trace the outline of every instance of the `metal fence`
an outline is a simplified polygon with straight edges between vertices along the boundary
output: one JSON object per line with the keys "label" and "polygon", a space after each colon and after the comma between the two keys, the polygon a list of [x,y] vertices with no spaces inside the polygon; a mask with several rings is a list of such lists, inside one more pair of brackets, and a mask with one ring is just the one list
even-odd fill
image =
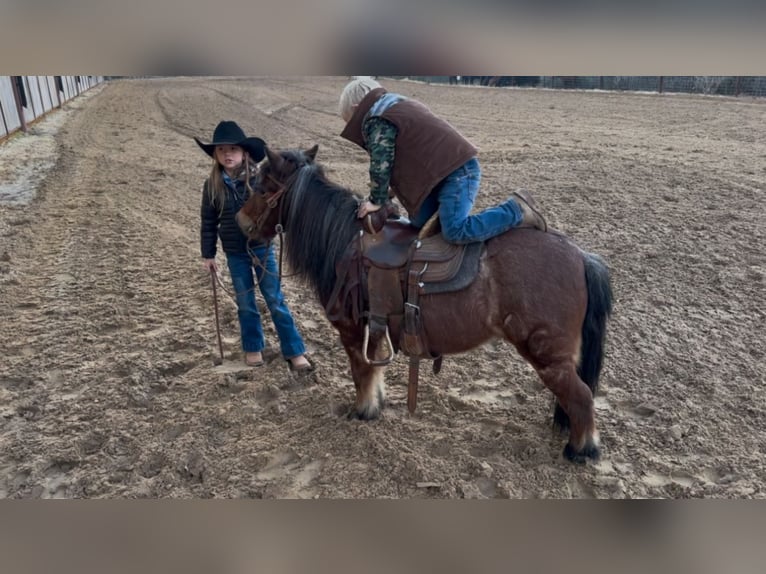
{"label": "metal fence", "polygon": [[410,79],[436,83],[494,86],[502,87],[511,86],[559,89],[571,89],[621,91],[637,91],[661,93],[683,93],[713,95],[766,97],[766,76],[409,76]]}
{"label": "metal fence", "polygon": [[0,76],[0,141],[20,130],[25,132],[29,124],[39,119],[54,109],[94,86],[104,81],[104,76]]}

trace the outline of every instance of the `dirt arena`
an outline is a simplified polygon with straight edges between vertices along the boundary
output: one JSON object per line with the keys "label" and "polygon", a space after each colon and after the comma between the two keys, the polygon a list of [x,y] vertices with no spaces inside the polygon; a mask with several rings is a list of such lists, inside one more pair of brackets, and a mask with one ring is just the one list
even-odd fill
{"label": "dirt arena", "polygon": [[319,158],[334,180],[363,192],[366,182],[366,155],[338,136],[343,126],[335,110],[345,77],[264,79],[194,78],[115,81],[98,87],[32,127],[32,134],[0,143],[0,189],[20,179],[34,184],[35,199],[6,196],[0,207],[0,497],[498,498],[765,497],[766,395],[764,376],[764,183],[766,179],[766,101],[665,95],[572,92],[437,85],[381,80],[387,88],[421,99],[478,145],[484,175],[478,208],[497,203],[516,187],[531,189],[551,224],[608,261],[616,297],[596,413],[602,441],[602,461],[578,467],[561,458],[564,440],[551,432],[552,396],[508,343],[492,343],[465,355],[448,357],[438,377],[425,364],[416,416],[406,412],[406,359],[400,356],[387,373],[388,406],[380,420],[367,423],[343,418],[355,395],[345,354],[314,296],[288,277],[284,281],[287,299],[319,370],[308,378],[294,379],[279,356],[272,323],[264,316],[271,360],[262,369],[243,369],[235,308],[231,297],[219,292],[226,363],[214,366],[217,349],[210,278],[201,270],[198,239],[200,190],[210,163],[191,138],[209,139],[218,120],[232,119],[276,148],[320,145]]}

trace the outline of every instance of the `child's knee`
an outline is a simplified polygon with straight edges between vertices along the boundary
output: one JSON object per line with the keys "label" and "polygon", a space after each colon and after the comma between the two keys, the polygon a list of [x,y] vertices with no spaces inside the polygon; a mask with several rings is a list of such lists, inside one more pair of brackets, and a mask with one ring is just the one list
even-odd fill
{"label": "child's knee", "polygon": [[284,297],[280,290],[274,290],[276,291],[267,290],[262,293],[267,306],[270,310],[277,309],[284,304]]}
{"label": "child's knee", "polygon": [[448,223],[446,226],[443,221],[441,224],[441,232],[444,239],[449,243],[458,243],[462,236],[462,225],[456,225]]}
{"label": "child's knee", "polygon": [[236,289],[236,298],[235,298],[237,307],[240,312],[258,312],[254,295],[252,290],[244,289]]}

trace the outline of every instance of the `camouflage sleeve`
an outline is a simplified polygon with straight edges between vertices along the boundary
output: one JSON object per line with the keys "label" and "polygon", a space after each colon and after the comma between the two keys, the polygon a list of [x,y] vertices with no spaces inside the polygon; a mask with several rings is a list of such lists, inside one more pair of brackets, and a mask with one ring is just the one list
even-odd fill
{"label": "camouflage sleeve", "polygon": [[371,192],[369,198],[375,205],[383,205],[389,198],[388,190],[395,154],[395,142],[397,134],[397,128],[390,122],[382,118],[374,117],[365,122],[364,133],[370,158],[370,188]]}

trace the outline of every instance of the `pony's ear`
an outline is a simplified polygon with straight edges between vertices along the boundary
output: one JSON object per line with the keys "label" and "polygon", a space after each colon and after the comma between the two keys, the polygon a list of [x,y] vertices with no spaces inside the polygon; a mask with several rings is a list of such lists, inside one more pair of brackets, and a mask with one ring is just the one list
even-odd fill
{"label": "pony's ear", "polygon": [[304,153],[312,162],[315,161],[316,156],[318,149],[318,144],[315,144],[314,146],[304,152]]}
{"label": "pony's ear", "polygon": [[265,150],[269,163],[276,172],[281,172],[284,161],[280,154],[272,151],[269,147],[266,147]]}

